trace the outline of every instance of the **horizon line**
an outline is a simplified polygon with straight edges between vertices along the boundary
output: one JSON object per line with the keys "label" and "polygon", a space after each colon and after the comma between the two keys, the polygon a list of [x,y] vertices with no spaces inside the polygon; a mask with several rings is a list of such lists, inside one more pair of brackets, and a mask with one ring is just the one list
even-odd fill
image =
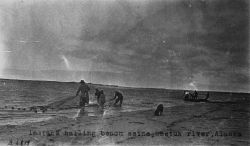
{"label": "horizon line", "polygon": [[[194,91],[196,90],[188,89],[181,89],[171,88],[155,87],[147,87],[131,86],[114,85],[113,84],[111,85],[98,83],[86,82],[88,84],[98,85],[107,86],[114,86],[124,88],[129,88],[146,89],[155,89],[172,90],[177,90],[190,91]],[[26,79],[10,78],[4,78],[0,77],[0,80],[9,80],[26,81],[34,81],[47,82],[51,82],[68,83],[78,83],[80,82],[74,81],[62,81],[54,80],[38,79]],[[233,91],[217,90],[197,90],[195,91],[204,92],[212,92],[229,93],[241,93],[250,94],[250,92],[238,91]]]}

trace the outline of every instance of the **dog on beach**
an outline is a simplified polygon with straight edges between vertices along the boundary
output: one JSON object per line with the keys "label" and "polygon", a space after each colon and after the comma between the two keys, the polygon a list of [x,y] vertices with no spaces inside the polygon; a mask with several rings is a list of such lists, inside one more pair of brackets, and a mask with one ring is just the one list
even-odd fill
{"label": "dog on beach", "polygon": [[157,116],[161,116],[163,112],[163,104],[159,104],[156,109],[154,115]]}

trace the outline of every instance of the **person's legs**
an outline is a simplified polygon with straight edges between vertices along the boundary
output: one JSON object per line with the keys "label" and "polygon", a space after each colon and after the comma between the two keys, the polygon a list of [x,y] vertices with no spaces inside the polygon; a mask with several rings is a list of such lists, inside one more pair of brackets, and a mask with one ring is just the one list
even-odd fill
{"label": "person's legs", "polygon": [[186,99],[188,99],[188,95],[186,94],[185,93],[184,99],[188,100]]}
{"label": "person's legs", "polygon": [[192,99],[194,100],[194,96],[195,95],[191,94]]}
{"label": "person's legs", "polygon": [[102,100],[101,105],[102,110],[104,107],[104,102]]}
{"label": "person's legs", "polygon": [[103,98],[99,98],[99,107],[102,109],[104,109],[105,100]]}
{"label": "person's legs", "polygon": [[87,100],[85,96],[81,96],[80,98],[80,102],[79,106],[82,108],[83,107],[84,109],[86,102],[87,104]]}
{"label": "person's legs", "polygon": [[122,105],[123,99],[124,98],[120,98],[120,107]]}
{"label": "person's legs", "polygon": [[83,103],[81,109],[83,109],[84,111],[85,106],[87,103],[86,99],[82,101],[84,102]]}
{"label": "person's legs", "polygon": [[89,102],[89,94],[87,92],[86,99],[86,103],[88,106]]}
{"label": "person's legs", "polygon": [[82,101],[83,103],[82,97],[80,97],[79,106],[80,107],[82,107]]}

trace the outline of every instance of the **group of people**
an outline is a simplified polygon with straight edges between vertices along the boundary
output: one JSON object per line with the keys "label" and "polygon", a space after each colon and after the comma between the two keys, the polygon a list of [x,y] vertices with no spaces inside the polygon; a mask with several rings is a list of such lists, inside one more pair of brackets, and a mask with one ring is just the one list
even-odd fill
{"label": "group of people", "polygon": [[[187,100],[198,100],[198,93],[196,90],[192,93],[187,92],[189,91],[184,91],[184,99]],[[209,97],[209,92],[207,92],[205,100],[207,100]]]}
{"label": "group of people", "polygon": [[[189,91],[184,91],[185,93],[183,94],[185,94],[184,98],[186,99],[197,100],[198,98],[198,92],[195,90],[193,94],[188,92]],[[191,98],[190,99],[190,97],[191,97]]]}
{"label": "group of people", "polygon": [[[81,107],[85,107],[85,104],[89,104],[89,93],[90,89],[87,84],[86,84],[84,80],[81,80],[80,83],[80,85],[76,93],[76,95],[77,97],[80,93],[80,99],[79,106]],[[97,100],[97,104],[102,108],[104,108],[104,104],[106,103],[106,98],[103,90],[96,89],[95,96]],[[118,102],[120,107],[121,106],[123,101],[123,97],[122,93],[118,92],[120,91],[115,91],[114,96],[110,101],[115,100],[114,105],[117,105]]]}

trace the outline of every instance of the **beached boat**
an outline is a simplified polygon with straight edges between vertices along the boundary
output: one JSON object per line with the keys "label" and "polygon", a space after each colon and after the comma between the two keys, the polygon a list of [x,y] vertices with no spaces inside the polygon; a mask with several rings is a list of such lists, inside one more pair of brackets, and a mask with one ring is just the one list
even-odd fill
{"label": "beached boat", "polygon": [[197,102],[210,102],[208,101],[209,95],[209,93],[206,94],[206,98],[201,99],[203,98],[198,98],[198,95],[195,99],[195,96],[193,94],[189,93],[190,94],[186,94],[183,99],[185,100],[183,101]]}
{"label": "beached boat", "polygon": [[210,102],[206,99],[184,99],[184,101],[197,102]]}

